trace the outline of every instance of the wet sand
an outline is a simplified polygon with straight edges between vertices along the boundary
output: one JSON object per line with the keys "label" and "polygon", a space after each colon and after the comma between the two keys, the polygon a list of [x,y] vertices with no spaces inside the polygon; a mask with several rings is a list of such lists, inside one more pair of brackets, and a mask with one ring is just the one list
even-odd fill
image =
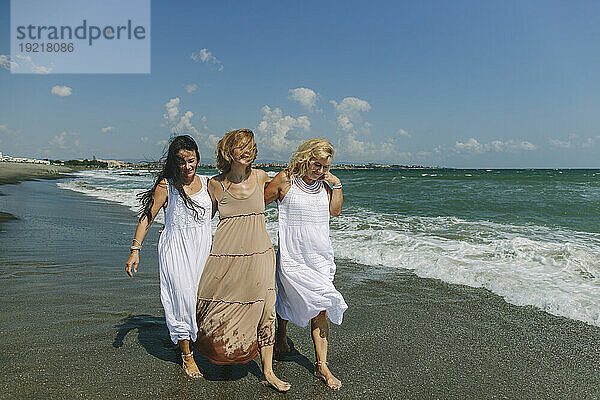
{"label": "wet sand", "polygon": [[74,171],[71,168],[63,166],[53,165],[5,162],[0,162],[0,184],[8,184],[17,183],[21,181],[35,179],[55,179],[64,176],[63,174]]}
{"label": "wet sand", "polygon": [[1,212],[0,213],[0,223],[8,221],[17,219],[16,217],[9,213]]}
{"label": "wet sand", "polygon": [[[56,179],[66,177],[65,173],[73,172],[73,169],[63,166],[25,163],[5,162],[0,162],[0,185],[11,184],[15,184],[24,181],[29,181],[39,179]],[[6,212],[0,211],[0,224],[7,221],[18,219],[16,216]],[[0,196],[4,195],[1,191]],[[0,229],[2,229],[1,224]]]}
{"label": "wet sand", "polygon": [[197,361],[206,374],[206,379],[190,380],[182,373],[174,344],[170,342],[160,303],[156,248],[159,228],[154,226],[144,243],[139,274],[131,280],[123,271],[136,220],[134,215],[124,207],[57,188],[55,182],[43,181],[3,187],[0,208],[20,219],[6,222],[0,236],[0,398],[159,398],[176,399],[211,398],[232,399],[253,398],[336,399],[596,399],[600,397],[600,328],[550,315],[533,308],[513,306],[488,291],[419,278],[408,272],[385,268],[375,268],[339,260],[336,285],[349,305],[342,326],[331,326],[329,363],[332,370],[343,382],[343,388],[335,394],[312,376],[313,349],[309,329],[289,325],[289,336],[298,354],[275,362],[275,372],[293,385],[286,396],[259,385],[260,369],[258,360],[231,368],[214,366],[197,356]]}

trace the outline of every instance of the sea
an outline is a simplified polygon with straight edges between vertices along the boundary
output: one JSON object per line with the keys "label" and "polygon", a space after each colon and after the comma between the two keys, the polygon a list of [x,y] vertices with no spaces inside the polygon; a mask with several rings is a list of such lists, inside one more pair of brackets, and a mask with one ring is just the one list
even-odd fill
{"label": "sea", "polygon": [[[344,205],[342,215],[331,219],[330,233],[336,259],[342,265],[352,263],[359,265],[363,273],[375,276],[383,269],[397,269],[448,283],[486,289],[514,305],[534,307],[549,313],[600,327],[600,170],[508,169],[440,169],[388,169],[332,170],[343,182]],[[54,183],[61,189],[80,193],[110,203],[130,208],[132,221],[138,208],[136,195],[152,186],[155,170],[109,170],[82,171]],[[273,204],[266,209],[267,228],[273,242],[277,244],[277,207]],[[198,170],[199,175],[214,176],[217,170]],[[155,223],[161,224],[164,220],[161,212]],[[213,230],[218,222],[218,217],[213,220]],[[278,172],[267,171],[271,177]]]}

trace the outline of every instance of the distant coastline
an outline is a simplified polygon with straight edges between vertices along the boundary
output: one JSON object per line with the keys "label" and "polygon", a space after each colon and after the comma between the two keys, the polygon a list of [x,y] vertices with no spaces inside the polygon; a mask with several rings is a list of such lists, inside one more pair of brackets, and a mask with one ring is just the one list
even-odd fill
{"label": "distant coastline", "polygon": [[[119,169],[137,169],[152,170],[160,168],[161,163],[152,161],[148,162],[132,162],[117,160],[109,160],[93,158],[89,159],[58,160],[44,159],[22,158],[6,157],[2,158],[0,152],[0,163],[11,163],[62,166],[77,169],[106,169],[110,168]],[[377,163],[339,163],[332,165],[332,169],[337,169],[352,170],[359,169],[363,170],[386,169],[441,169],[441,166],[408,165]],[[286,162],[270,162],[257,162],[253,165],[258,168],[265,168],[282,169],[288,166]],[[215,164],[199,164],[198,169],[216,169]]]}
{"label": "distant coastline", "polygon": [[[79,159],[63,160],[5,157],[0,152],[0,169],[7,163],[13,163],[42,166],[43,165],[54,167],[66,167],[71,172],[80,170],[113,169],[156,170],[161,168],[161,161],[129,161],[106,159]],[[392,164],[369,162],[371,163],[355,163],[345,162],[343,163],[334,163],[331,168],[333,170],[465,170],[476,171],[521,170],[595,170],[599,168],[585,167],[468,167],[450,167],[437,165],[433,166],[413,164]],[[260,161],[253,164],[256,168],[275,170],[280,170],[287,167],[287,162],[275,161]],[[216,169],[215,164],[198,164],[198,169]],[[32,175],[31,178],[41,178]],[[48,177],[47,173],[44,177]]]}

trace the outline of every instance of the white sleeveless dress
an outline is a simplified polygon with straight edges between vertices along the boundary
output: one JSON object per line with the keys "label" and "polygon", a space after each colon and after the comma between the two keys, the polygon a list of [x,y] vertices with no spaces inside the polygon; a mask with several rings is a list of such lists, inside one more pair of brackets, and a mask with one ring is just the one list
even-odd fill
{"label": "white sleeveless dress", "polygon": [[329,233],[329,202],[327,192],[322,182],[316,182],[310,187],[298,178],[291,177],[291,187],[282,201],[277,200],[279,214],[278,218],[279,240],[276,271],[277,293],[276,310],[280,317],[300,326],[306,326],[310,320],[325,309],[331,322],[341,324],[344,311],[348,308],[341,294],[334,288],[333,281],[336,268]]}
{"label": "white sleeveless dress", "polygon": [[207,191],[207,177],[201,175],[202,189],[190,196],[196,204],[205,209],[198,208],[198,219],[194,218],[194,213],[188,209],[176,188],[168,181],[168,198],[165,210],[165,227],[160,236],[158,246],[161,300],[164,308],[166,322],[172,342],[176,343],[180,340],[196,340],[197,336],[196,312],[197,292],[200,278],[210,251],[212,241],[211,230],[212,203]]}

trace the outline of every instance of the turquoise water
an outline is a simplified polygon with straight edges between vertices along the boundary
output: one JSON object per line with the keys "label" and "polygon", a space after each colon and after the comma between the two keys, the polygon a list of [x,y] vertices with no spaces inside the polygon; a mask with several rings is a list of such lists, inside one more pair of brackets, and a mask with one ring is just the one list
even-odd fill
{"label": "turquoise water", "polygon": [[600,170],[471,170],[434,169],[430,170],[386,170],[336,171],[344,180],[346,204],[366,208],[372,211],[417,216],[444,216],[461,218],[467,220],[487,220],[499,223],[522,225],[537,225],[566,228],[586,232],[600,232]]}
{"label": "turquoise water", "polygon": [[[439,279],[446,282],[485,288],[501,296],[510,304],[535,306],[547,312],[600,326],[600,170],[494,170],[413,169],[409,170],[334,170],[344,184],[344,206],[342,215],[331,220],[331,238],[339,268],[346,262],[360,263],[365,269],[396,268],[411,271],[419,276]],[[58,182],[59,187],[124,205],[135,211],[137,205],[135,194],[151,185],[152,175],[148,171],[83,171],[71,179]],[[267,228],[273,242],[277,243],[277,209],[270,205],[267,209]],[[214,175],[214,171],[198,171],[205,175]]]}

